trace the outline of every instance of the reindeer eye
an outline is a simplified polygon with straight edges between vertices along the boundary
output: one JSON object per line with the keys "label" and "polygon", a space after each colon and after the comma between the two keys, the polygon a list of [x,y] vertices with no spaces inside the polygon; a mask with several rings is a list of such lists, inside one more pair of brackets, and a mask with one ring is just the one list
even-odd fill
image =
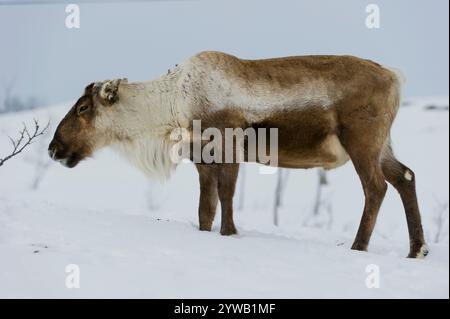
{"label": "reindeer eye", "polygon": [[78,110],[78,113],[79,115],[83,113],[89,109],[89,106],[85,104],[86,105],[81,105]]}

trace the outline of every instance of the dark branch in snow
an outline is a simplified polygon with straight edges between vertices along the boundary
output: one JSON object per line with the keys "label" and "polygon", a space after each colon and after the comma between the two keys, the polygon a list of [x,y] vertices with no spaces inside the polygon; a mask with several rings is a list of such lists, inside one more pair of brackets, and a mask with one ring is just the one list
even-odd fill
{"label": "dark branch in snow", "polygon": [[7,161],[19,154],[26,148],[34,142],[36,138],[44,134],[49,127],[50,123],[48,123],[45,127],[41,128],[38,121],[35,118],[34,123],[34,129],[31,133],[24,123],[22,129],[19,133],[19,138],[15,139],[9,137],[12,144],[13,148],[12,152],[4,158],[0,158],[0,167]]}
{"label": "dark branch in snow", "polygon": [[440,243],[442,240],[444,236],[448,235],[448,225],[447,227],[447,231],[445,226],[447,221],[449,204],[448,202],[444,203],[443,203],[438,202],[438,206],[436,209],[436,214],[433,220],[436,226],[436,232],[434,238],[434,243]]}
{"label": "dark branch in snow", "polygon": [[273,214],[274,225],[278,227],[279,221],[279,208],[281,207],[282,203],[282,198],[285,190],[289,175],[289,170],[279,168],[278,170],[277,181],[275,192],[275,197],[274,201]]}

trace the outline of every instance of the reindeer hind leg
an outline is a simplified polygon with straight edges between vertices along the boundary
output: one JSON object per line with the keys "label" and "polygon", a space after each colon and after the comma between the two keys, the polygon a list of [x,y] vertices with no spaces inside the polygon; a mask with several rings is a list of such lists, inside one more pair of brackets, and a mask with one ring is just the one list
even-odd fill
{"label": "reindeer hind leg", "polygon": [[408,256],[410,258],[423,258],[427,256],[429,252],[425,242],[421,220],[420,212],[417,199],[415,181],[416,178],[414,172],[409,168],[397,160],[394,155],[390,143],[385,147],[381,161],[382,169],[387,182],[388,182],[399,192],[403,204],[407,220],[410,243],[410,252]]}

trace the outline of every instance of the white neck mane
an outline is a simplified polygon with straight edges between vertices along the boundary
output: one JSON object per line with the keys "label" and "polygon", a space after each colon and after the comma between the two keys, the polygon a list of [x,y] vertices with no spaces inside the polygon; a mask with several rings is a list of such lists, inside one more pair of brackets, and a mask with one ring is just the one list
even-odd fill
{"label": "white neck mane", "polygon": [[141,138],[135,139],[129,142],[122,142],[115,144],[113,148],[121,154],[131,163],[143,172],[148,176],[162,181],[166,181],[169,178],[176,167],[176,163],[172,162],[170,155],[171,144],[167,140],[159,138],[149,137],[147,138]]}
{"label": "white neck mane", "polygon": [[[163,181],[168,179],[175,168],[177,164],[170,159],[170,150],[174,143],[169,137],[172,130],[179,127],[177,95],[178,97],[177,82],[177,71],[152,81],[126,84],[121,84],[119,88],[119,100],[114,106],[119,114],[114,114],[113,125],[115,134],[119,135],[112,147],[133,164],[149,176]],[[122,133],[124,138],[119,138]]]}

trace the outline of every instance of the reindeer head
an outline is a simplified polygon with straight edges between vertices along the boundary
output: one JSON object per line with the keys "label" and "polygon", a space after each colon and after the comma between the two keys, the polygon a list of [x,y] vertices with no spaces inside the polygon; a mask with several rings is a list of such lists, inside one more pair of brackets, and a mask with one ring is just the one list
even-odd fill
{"label": "reindeer head", "polygon": [[84,93],[75,104],[60,123],[49,146],[49,154],[51,158],[70,168],[74,167],[82,160],[92,155],[94,151],[109,144],[111,134],[109,125],[103,122],[100,126],[98,120],[111,117],[114,112],[114,105],[119,99],[119,86],[121,82],[126,84],[126,80],[117,79],[110,81],[109,80],[90,84],[85,89]]}

